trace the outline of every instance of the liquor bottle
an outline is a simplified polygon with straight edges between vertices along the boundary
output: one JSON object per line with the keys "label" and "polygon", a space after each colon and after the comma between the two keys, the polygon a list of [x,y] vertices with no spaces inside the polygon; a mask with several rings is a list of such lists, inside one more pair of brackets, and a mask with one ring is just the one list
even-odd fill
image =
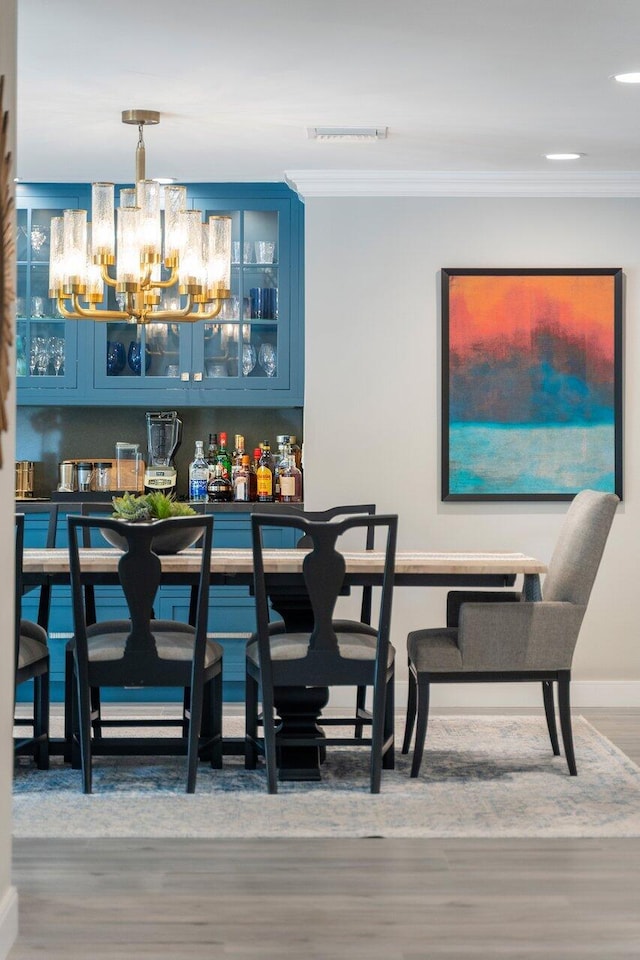
{"label": "liquor bottle", "polygon": [[224,476],[222,464],[218,461],[215,465],[213,477],[208,481],[207,490],[208,498],[210,502],[230,502],[233,498],[233,490],[231,482],[229,478]]}
{"label": "liquor bottle", "polygon": [[233,479],[233,500],[237,502],[249,502],[251,499],[251,480],[250,457],[244,454],[241,458],[241,463],[239,467],[236,467]]}
{"label": "liquor bottle", "polygon": [[290,452],[290,444],[285,444],[285,453],[280,464],[279,475],[279,501],[286,503],[301,502],[302,498],[302,477],[301,472],[295,464],[295,458],[292,452]]}
{"label": "liquor bottle", "polygon": [[218,449],[218,433],[209,433],[209,438],[207,456],[207,460],[211,468],[212,473],[217,459]]}
{"label": "liquor bottle", "polygon": [[194,458],[189,467],[189,499],[193,501],[207,502],[207,485],[209,474],[209,467],[204,455],[203,441],[197,440],[195,443],[195,449]]}
{"label": "liquor bottle", "polygon": [[271,447],[269,441],[261,441],[259,445],[261,452],[261,459],[266,453],[267,462],[273,474],[275,463],[275,459],[271,451]]}
{"label": "liquor bottle", "polygon": [[251,478],[250,476],[251,488],[250,496],[251,502],[257,501],[257,470],[259,466],[262,451],[259,447],[254,449],[253,454],[253,458],[250,464]]}
{"label": "liquor bottle", "polygon": [[231,471],[231,477],[232,483],[237,472],[242,466],[242,459],[245,454],[244,443],[244,436],[237,434],[235,436],[234,450],[231,459],[232,464]]}
{"label": "liquor bottle", "polygon": [[221,464],[222,468],[223,476],[231,482],[232,463],[227,448],[227,434],[224,432],[219,432],[219,445],[216,463]]}
{"label": "liquor bottle", "polygon": [[257,498],[258,502],[272,502],[274,498],[273,493],[273,472],[270,465],[271,459],[270,451],[263,447],[258,467],[256,472],[257,482]]}
{"label": "liquor bottle", "polygon": [[297,439],[295,435],[290,435],[289,441],[291,445],[291,450],[294,456],[295,460],[295,464],[298,469],[302,470],[302,451],[300,445],[297,444]]}
{"label": "liquor bottle", "polygon": [[279,477],[284,457],[290,453],[290,435],[280,435],[275,438],[278,445],[278,453],[275,458],[274,473],[274,498],[277,502],[280,498],[280,490]]}

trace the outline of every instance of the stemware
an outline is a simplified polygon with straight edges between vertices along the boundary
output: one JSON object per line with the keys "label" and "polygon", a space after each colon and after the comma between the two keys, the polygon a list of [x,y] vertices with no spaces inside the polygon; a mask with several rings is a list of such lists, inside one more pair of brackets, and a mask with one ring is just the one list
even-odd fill
{"label": "stemware", "polygon": [[52,336],[49,341],[49,349],[54,371],[56,376],[59,376],[63,370],[65,358],[65,341],[63,337]]}
{"label": "stemware", "polygon": [[242,368],[243,376],[248,376],[253,370],[256,364],[257,357],[255,347],[250,343],[243,343],[242,350]]}
{"label": "stemware", "polygon": [[258,362],[268,377],[272,377],[275,375],[277,368],[277,353],[275,347],[271,344],[267,343],[263,343],[260,348],[258,356]]}

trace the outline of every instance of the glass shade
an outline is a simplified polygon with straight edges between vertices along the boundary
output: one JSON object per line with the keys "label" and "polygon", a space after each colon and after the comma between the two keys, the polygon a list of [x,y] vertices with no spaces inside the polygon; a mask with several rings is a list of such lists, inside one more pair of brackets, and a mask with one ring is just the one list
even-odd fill
{"label": "glass shade", "polygon": [[203,244],[201,212],[197,210],[187,210],[182,212],[181,216],[184,226],[184,241],[179,256],[178,276],[180,294],[202,295],[206,280],[203,253]]}
{"label": "glass shade", "polygon": [[164,258],[166,263],[170,266],[175,264],[184,243],[184,221],[180,215],[187,208],[187,194],[186,187],[177,185],[168,185],[164,187],[165,201],[165,223]]}
{"label": "glass shade", "polygon": [[101,266],[94,262],[92,254],[92,245],[93,223],[87,223],[87,253],[86,276],[86,296],[89,301],[93,303],[98,303],[103,300],[104,292],[104,284],[101,271]]}
{"label": "glass shade", "polygon": [[99,263],[113,263],[115,251],[114,210],[114,183],[93,183],[92,188],[92,258]]}
{"label": "glass shade", "polygon": [[120,208],[127,207],[137,207],[137,197],[135,188],[122,188],[119,195]]}
{"label": "glass shade", "polygon": [[49,276],[49,297],[57,297],[62,293],[64,284],[64,228],[63,217],[53,217],[51,220]]}
{"label": "glass shade", "polygon": [[205,249],[205,255],[207,259],[207,296],[213,299],[217,297],[228,297],[230,293],[231,279],[231,217],[211,216],[207,226],[207,245]]}
{"label": "glass shade", "polygon": [[65,210],[63,218],[64,242],[64,256],[63,281],[65,288],[73,293],[84,293],[86,274],[87,248],[87,210],[77,210]]}
{"label": "glass shade", "polygon": [[117,213],[117,253],[116,288],[118,292],[134,292],[139,289],[140,273],[139,216],[139,209],[135,207],[119,207]]}
{"label": "glass shade", "polygon": [[162,245],[160,210],[160,186],[156,181],[150,180],[138,181],[137,188],[138,206],[140,210],[139,219],[140,240],[141,262],[145,264],[159,263],[161,258],[161,243]]}

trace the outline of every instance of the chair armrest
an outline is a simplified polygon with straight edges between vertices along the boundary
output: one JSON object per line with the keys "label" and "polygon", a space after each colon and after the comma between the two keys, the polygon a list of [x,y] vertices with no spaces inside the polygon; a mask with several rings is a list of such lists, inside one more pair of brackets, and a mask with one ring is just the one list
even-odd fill
{"label": "chair armrest", "polygon": [[521,593],[502,590],[495,591],[477,590],[453,590],[448,592],[446,606],[446,628],[458,628],[459,624],[460,610],[462,604],[471,602],[480,603],[496,603],[517,602],[521,601]]}
{"label": "chair armrest", "polygon": [[491,670],[500,671],[569,669],[586,606],[564,602],[541,601],[499,604],[465,603],[461,610],[458,642],[462,656],[463,670]]}

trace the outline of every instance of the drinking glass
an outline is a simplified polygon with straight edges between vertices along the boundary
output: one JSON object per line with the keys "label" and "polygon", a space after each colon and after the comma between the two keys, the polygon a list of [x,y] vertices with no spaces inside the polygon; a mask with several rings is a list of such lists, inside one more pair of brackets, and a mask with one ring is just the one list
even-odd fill
{"label": "drinking glass", "polygon": [[275,242],[262,240],[260,241],[255,241],[255,246],[256,262],[259,264],[271,264],[274,262],[275,246]]}
{"label": "drinking glass", "polygon": [[65,340],[61,337],[51,337],[50,342],[50,350],[55,373],[56,377],[60,375],[64,367],[65,355]]}
{"label": "drinking glass", "polygon": [[[142,347],[140,341],[131,341],[129,345],[127,360],[130,368],[135,375],[140,375],[142,366]],[[145,372],[148,371],[151,361],[151,356],[145,349],[144,354]]]}
{"label": "drinking glass", "polygon": [[242,368],[243,376],[248,376],[253,370],[256,364],[257,357],[255,347],[250,343],[243,343],[242,352]]}
{"label": "drinking glass", "polygon": [[126,357],[124,345],[121,341],[107,341],[107,348],[106,360],[107,370],[107,375],[112,376],[121,373],[126,364]]}
{"label": "drinking glass", "polygon": [[277,353],[275,347],[271,344],[265,343],[261,345],[258,356],[258,362],[268,377],[272,377],[275,375],[277,368]]}

